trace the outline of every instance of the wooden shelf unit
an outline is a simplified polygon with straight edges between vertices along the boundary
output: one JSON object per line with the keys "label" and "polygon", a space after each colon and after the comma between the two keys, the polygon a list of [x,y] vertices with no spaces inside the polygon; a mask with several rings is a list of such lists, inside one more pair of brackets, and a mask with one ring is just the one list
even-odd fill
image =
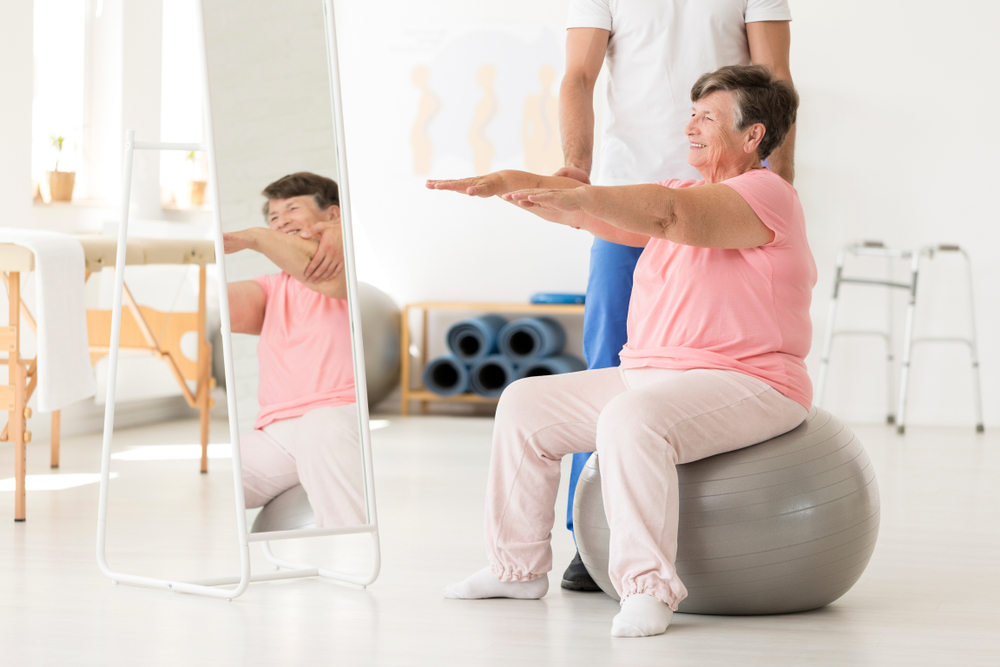
{"label": "wooden shelf unit", "polygon": [[410,351],[410,316],[412,311],[419,311],[421,318],[421,359],[423,364],[428,363],[428,315],[430,311],[462,311],[481,314],[512,313],[527,316],[562,314],[571,314],[582,315],[584,311],[584,304],[483,303],[477,302],[422,302],[404,305],[401,329],[401,384],[402,402],[401,411],[403,415],[408,415],[411,401],[421,401],[421,412],[426,412],[428,402],[496,403],[498,398],[487,398],[472,393],[468,393],[447,397],[436,394],[421,386],[417,390],[413,388],[412,367]]}

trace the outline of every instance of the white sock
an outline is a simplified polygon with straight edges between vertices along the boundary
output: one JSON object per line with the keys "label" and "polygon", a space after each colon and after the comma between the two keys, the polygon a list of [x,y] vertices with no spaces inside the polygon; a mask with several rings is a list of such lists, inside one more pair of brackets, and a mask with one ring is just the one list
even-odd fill
{"label": "white sock", "polygon": [[444,598],[455,599],[510,598],[519,599],[539,599],[547,593],[548,587],[548,580],[546,575],[529,581],[519,582],[502,582],[497,579],[489,566],[470,576],[463,581],[447,586],[444,591]]}
{"label": "white sock", "polygon": [[664,633],[671,622],[673,612],[669,606],[652,596],[644,594],[634,594],[624,600],[621,606],[621,612],[614,617],[611,634],[616,637],[641,637],[657,635]]}

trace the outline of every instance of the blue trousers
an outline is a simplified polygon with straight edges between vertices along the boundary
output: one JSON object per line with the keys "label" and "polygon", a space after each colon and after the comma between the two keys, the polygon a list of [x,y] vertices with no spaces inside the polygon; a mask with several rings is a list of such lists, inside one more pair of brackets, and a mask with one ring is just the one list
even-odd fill
{"label": "blue trousers", "polygon": [[[595,238],[591,251],[584,319],[583,350],[588,369],[616,367],[620,365],[619,352],[627,340],[626,322],[635,266],[643,249],[620,245]],[[578,479],[591,453],[578,453],[573,455],[569,489],[569,498],[567,512],[567,529],[573,531],[573,501]]]}

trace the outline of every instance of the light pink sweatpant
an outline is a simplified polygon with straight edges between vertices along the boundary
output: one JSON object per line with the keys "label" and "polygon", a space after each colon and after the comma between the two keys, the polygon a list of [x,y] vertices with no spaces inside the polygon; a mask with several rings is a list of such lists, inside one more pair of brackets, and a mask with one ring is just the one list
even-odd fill
{"label": "light pink sweatpant", "polygon": [[562,457],[573,452],[599,452],[603,498],[611,533],[609,575],[621,599],[639,593],[653,596],[675,609],[687,593],[675,570],[679,510],[676,465],[749,446],[791,430],[803,421],[808,410],[757,379],[734,371],[612,368],[518,380],[504,391],[497,410],[487,495],[486,542],[493,573],[502,581],[526,581],[545,575],[552,567],[550,540]]}
{"label": "light pink sweatpant", "polygon": [[263,505],[281,493],[301,483],[313,508],[317,527],[336,527],[366,523],[357,404],[341,406],[316,408],[299,417],[279,420],[240,436],[240,448],[246,509],[252,509]]}

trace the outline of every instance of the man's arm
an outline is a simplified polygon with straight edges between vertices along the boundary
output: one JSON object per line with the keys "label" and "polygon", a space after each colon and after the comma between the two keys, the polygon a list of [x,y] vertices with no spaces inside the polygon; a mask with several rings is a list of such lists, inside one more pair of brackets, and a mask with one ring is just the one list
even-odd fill
{"label": "man's arm", "polygon": [[[790,21],[760,21],[746,24],[747,35],[752,63],[768,66],[777,78],[792,82],[789,62],[790,40]],[[795,126],[793,123],[784,141],[770,156],[769,161],[772,171],[779,174],[789,183],[793,183],[795,173],[794,162]]]}
{"label": "man's arm", "polygon": [[[608,30],[593,28],[572,28],[567,30],[566,45],[566,70],[560,87],[559,104],[559,118],[565,168],[556,174],[580,179],[581,175],[589,177],[592,167],[595,117],[593,99],[594,88],[604,60],[610,35]],[[580,170],[582,174],[574,174],[574,170]]]}
{"label": "man's arm", "polygon": [[265,293],[258,283],[252,281],[239,281],[228,284],[228,292],[231,332],[238,333],[260,335],[264,319],[266,299]]}
{"label": "man's arm", "polygon": [[257,227],[223,235],[226,254],[245,249],[251,249],[263,254],[284,271],[310,289],[326,296],[341,299],[347,299],[346,281],[345,272],[341,269],[332,280],[316,284],[308,281],[305,276],[305,271],[316,251],[318,244],[315,240],[304,239],[295,234],[287,234],[269,229]]}

